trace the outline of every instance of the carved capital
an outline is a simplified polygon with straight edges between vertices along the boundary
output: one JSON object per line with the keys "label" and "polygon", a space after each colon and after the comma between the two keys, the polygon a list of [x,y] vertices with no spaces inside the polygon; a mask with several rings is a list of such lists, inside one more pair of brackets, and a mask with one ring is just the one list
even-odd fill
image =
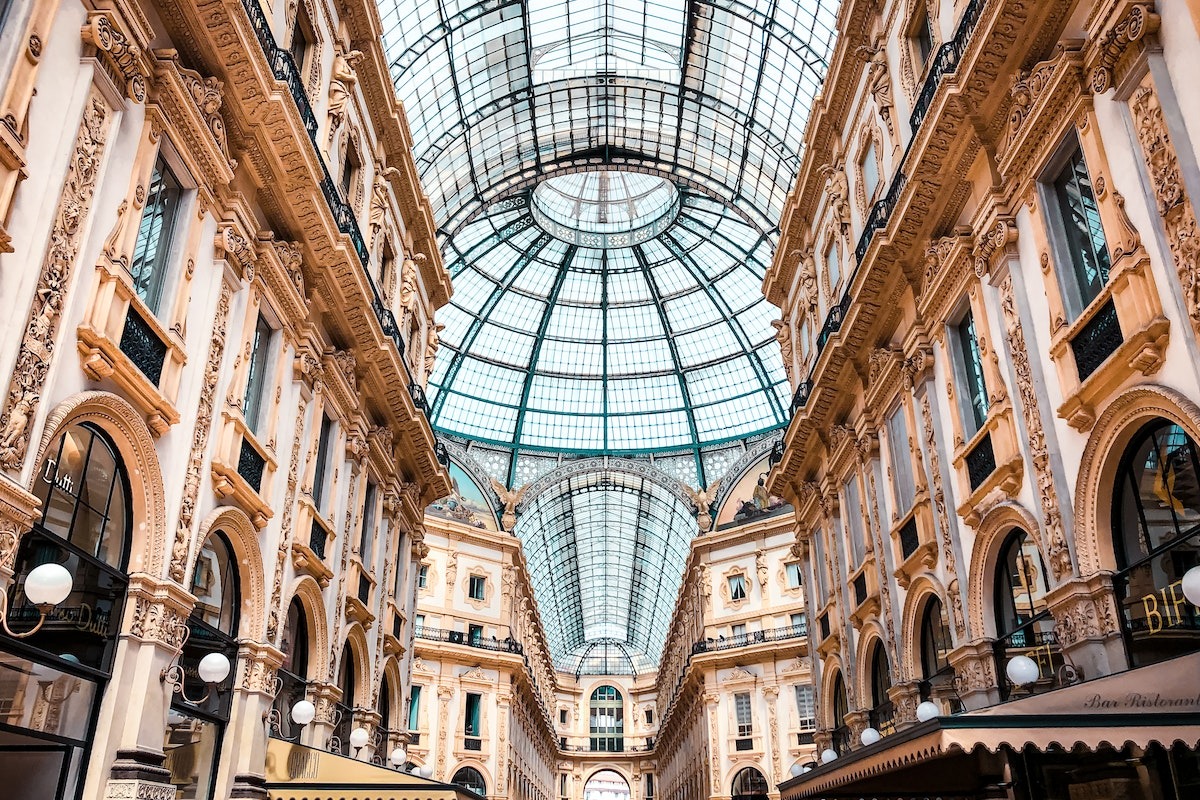
{"label": "carved capital", "polygon": [[111,11],[94,11],[89,14],[87,24],[81,29],[81,36],[84,42],[93,47],[111,71],[125,79],[125,95],[140,104],[146,100],[147,84],[151,74],[148,61],[141,47],[136,44],[115,13]]}
{"label": "carved capital", "polygon": [[1130,6],[1123,16],[1109,28],[1101,32],[1095,39],[1089,82],[1092,91],[1097,94],[1103,93],[1113,85],[1117,67],[1131,44],[1139,42],[1159,30],[1161,19],[1155,12],[1153,3],[1137,3]]}

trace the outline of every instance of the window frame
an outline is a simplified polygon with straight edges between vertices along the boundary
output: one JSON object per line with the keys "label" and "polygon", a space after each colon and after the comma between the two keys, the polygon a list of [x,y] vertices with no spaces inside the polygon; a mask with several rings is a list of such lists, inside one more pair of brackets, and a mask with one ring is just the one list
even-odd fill
{"label": "window frame", "polygon": [[331,503],[332,487],[328,485],[332,480],[331,462],[333,457],[333,451],[337,436],[337,420],[322,409],[317,412],[322,416],[318,429],[317,451],[315,457],[312,491],[313,504],[320,513],[327,513],[329,509],[326,504]]}
{"label": "window frame", "polygon": [[247,428],[256,436],[260,436],[263,432],[262,428],[264,403],[273,385],[271,378],[276,359],[274,345],[277,329],[263,312],[259,309],[250,341],[250,353],[247,365],[245,389],[243,394],[242,413]]}
{"label": "window frame", "polygon": [[[486,576],[471,573],[468,577],[468,598],[472,600],[481,601],[486,601],[487,584],[487,580]],[[476,587],[478,587],[478,594],[476,594]]]}
{"label": "window frame", "polygon": [[[163,135],[150,172],[146,177],[147,189],[127,270],[132,286],[132,293],[153,317],[160,320],[169,316],[172,304],[168,299],[177,285],[178,267],[186,247],[187,233],[196,194],[196,183],[185,163],[178,155],[168,137]],[[175,184],[176,197],[174,210],[170,214],[169,226],[164,225],[160,230],[151,261],[152,290],[145,293],[139,289],[140,262],[139,250],[143,240],[143,228],[156,200],[153,193],[155,184],[154,176],[160,172],[160,164]]]}
{"label": "window frame", "polygon": [[[969,440],[985,427],[991,408],[987,376],[978,329],[978,321],[969,303],[955,322],[947,326],[954,345],[950,350],[955,382],[958,388],[956,392],[965,440]],[[971,359],[968,354],[968,331],[970,338],[976,359]],[[973,371],[978,380],[978,387],[974,386]],[[976,402],[981,398],[982,407]]]}
{"label": "window frame", "polygon": [[753,713],[750,692],[737,692],[733,694],[734,714],[738,738],[748,738],[754,736]]}
{"label": "window frame", "polygon": [[[1043,210],[1042,219],[1053,255],[1054,272],[1061,288],[1062,303],[1069,322],[1078,318],[1102,295],[1111,278],[1113,258],[1095,190],[1095,181],[1082,144],[1076,132],[1072,130],[1068,132],[1044,166],[1036,182],[1040,204]],[[1106,263],[1097,267],[1103,274],[1103,280],[1089,297],[1082,284],[1081,265],[1076,256],[1078,252],[1071,243],[1065,210],[1060,199],[1058,182],[1077,156],[1088,178],[1088,188],[1104,245],[1100,253]]]}

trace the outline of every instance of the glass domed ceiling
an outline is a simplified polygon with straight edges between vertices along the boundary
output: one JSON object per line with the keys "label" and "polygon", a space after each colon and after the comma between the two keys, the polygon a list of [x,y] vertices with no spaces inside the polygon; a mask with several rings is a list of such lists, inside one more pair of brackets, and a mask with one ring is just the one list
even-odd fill
{"label": "glass domed ceiling", "polygon": [[[686,187],[675,187],[649,175],[589,172],[555,179],[493,206],[449,240],[446,256],[455,291],[450,304],[439,311],[442,348],[429,384],[434,426],[473,440],[535,450],[622,453],[694,449],[784,425],[789,393],[771,322],[779,312],[763,298],[760,287],[774,248],[772,242],[723,204]],[[552,234],[546,227],[567,227],[596,236],[627,236],[630,228],[643,231],[665,218],[665,230],[620,247],[611,241],[584,247],[575,236]],[[549,207],[559,220],[548,225],[533,208]]]}

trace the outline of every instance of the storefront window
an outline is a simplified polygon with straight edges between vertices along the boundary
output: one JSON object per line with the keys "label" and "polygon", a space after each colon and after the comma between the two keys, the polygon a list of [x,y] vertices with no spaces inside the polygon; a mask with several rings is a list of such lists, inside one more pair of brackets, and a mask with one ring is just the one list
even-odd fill
{"label": "storefront window", "polygon": [[948,659],[952,644],[944,606],[938,597],[931,595],[926,603],[921,617],[920,638],[920,652],[922,679],[919,685],[920,699],[924,702],[933,698],[935,688],[948,687],[954,680],[954,671]]}
{"label": "storefront window", "polygon": [[306,699],[309,645],[306,617],[300,599],[293,599],[289,606],[281,642],[283,661],[277,673],[280,680],[280,689],[275,699],[269,725],[269,734],[273,737],[296,741],[302,729],[291,720],[291,709],[296,702]]}
{"label": "storefront window", "polygon": [[[1055,635],[1055,625],[1046,601],[1048,589],[1047,573],[1035,540],[1022,529],[1014,529],[1009,534],[1000,552],[994,581],[996,625],[999,637],[995,645],[997,674],[1005,675],[1008,661],[1018,655],[1026,655],[1039,665],[1041,677],[1034,684],[1026,687],[1025,691],[1034,692],[1051,688],[1054,676],[1064,660]],[[1006,700],[1013,688],[1006,679],[1000,684],[1002,698]]]}
{"label": "storefront window", "polygon": [[894,708],[887,691],[891,686],[890,670],[886,653],[881,642],[877,641],[873,651],[871,671],[872,707],[869,716],[871,726],[884,735],[894,732],[895,728],[894,719]]}
{"label": "storefront window", "polygon": [[1119,572],[1114,580],[1132,666],[1148,664],[1200,649],[1200,622],[1196,608],[1185,600],[1179,583],[1184,573],[1200,561],[1200,471],[1195,444],[1182,428],[1166,420],[1157,420],[1140,429],[1126,449],[1114,488],[1113,526],[1114,552]]}
{"label": "storefront window", "polygon": [[849,711],[848,701],[843,678],[839,672],[835,677],[833,682],[832,701],[833,749],[840,755],[844,754],[850,750],[850,730],[845,718]]}
{"label": "storefront window", "polygon": [[84,753],[91,741],[96,705],[111,674],[128,581],[124,570],[129,548],[129,482],[117,449],[99,429],[86,424],[69,426],[47,447],[45,459],[38,467],[32,489],[42,502],[42,516],[22,538],[9,591],[7,622],[17,632],[31,630],[41,617],[38,609],[27,602],[23,589],[25,577],[34,567],[48,563],[62,564],[74,578],[69,598],[51,610],[39,632],[17,640],[0,634],[0,773],[0,794],[7,797],[78,797],[84,778]]}

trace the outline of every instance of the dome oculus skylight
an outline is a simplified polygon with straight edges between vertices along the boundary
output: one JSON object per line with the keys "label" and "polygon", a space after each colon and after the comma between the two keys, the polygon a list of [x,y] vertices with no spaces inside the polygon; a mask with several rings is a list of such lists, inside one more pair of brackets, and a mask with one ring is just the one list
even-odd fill
{"label": "dome oculus skylight", "polygon": [[543,230],[568,244],[605,249],[628,246],[646,241],[663,232],[670,226],[679,210],[679,193],[671,182],[655,175],[610,170],[581,172],[551,177],[541,182],[533,191],[530,205],[533,216]]}

